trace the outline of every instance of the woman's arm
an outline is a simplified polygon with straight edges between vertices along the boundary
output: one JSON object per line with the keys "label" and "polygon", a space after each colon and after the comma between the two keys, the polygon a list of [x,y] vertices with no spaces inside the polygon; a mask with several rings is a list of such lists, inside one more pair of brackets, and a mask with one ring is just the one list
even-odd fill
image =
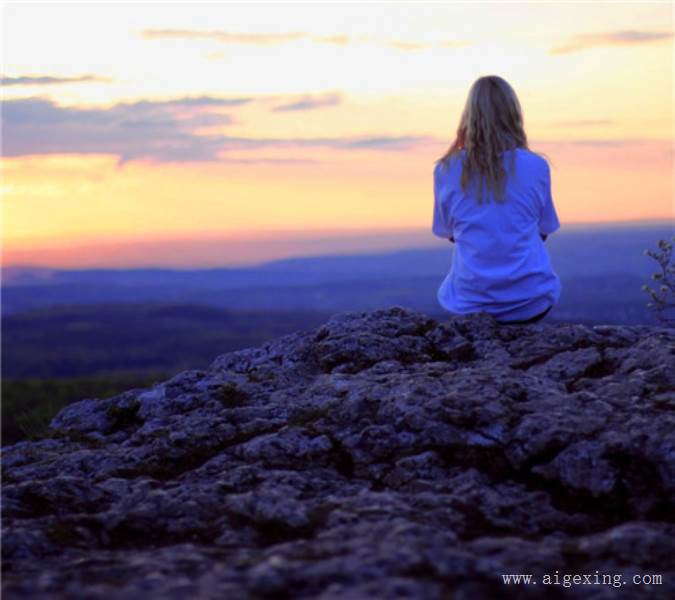
{"label": "woman's arm", "polygon": [[541,190],[540,201],[539,232],[543,240],[549,235],[556,231],[560,228],[560,224],[554,204],[551,191],[551,183],[550,166],[546,162],[540,190]]}
{"label": "woman's arm", "polygon": [[454,241],[453,232],[454,225],[452,219],[447,216],[449,196],[448,198],[448,190],[443,190],[440,175],[440,163],[434,168],[433,181],[434,207],[433,215],[432,230],[434,235]]}

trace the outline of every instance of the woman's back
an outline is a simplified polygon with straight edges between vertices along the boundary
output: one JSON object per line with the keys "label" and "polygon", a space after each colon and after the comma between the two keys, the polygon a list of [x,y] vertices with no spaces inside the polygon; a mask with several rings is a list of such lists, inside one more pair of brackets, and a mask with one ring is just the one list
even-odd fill
{"label": "woman's back", "polygon": [[510,321],[531,318],[557,303],[562,289],[561,282],[553,270],[541,235],[551,234],[560,226],[551,195],[550,167],[544,158],[523,148],[516,148],[502,153],[502,162],[507,175],[502,203],[495,201],[494,195],[488,191],[486,199],[480,203],[476,199],[477,181],[464,192],[460,183],[465,150],[436,165],[434,172],[435,205],[432,232],[440,237],[453,237],[456,244],[451,270],[440,286],[437,295],[440,304],[448,311],[463,314],[484,310],[492,314],[499,320]]}

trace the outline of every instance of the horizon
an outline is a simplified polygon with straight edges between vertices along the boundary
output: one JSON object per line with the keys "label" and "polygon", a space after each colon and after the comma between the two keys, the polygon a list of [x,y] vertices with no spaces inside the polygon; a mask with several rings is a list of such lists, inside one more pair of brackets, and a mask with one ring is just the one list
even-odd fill
{"label": "horizon", "polygon": [[673,219],[673,4],[492,4],[488,12],[481,5],[422,3],[317,5],[282,3],[265,8],[239,4],[209,4],[196,11],[187,3],[162,5],[3,5],[2,24],[5,53],[0,89],[3,95],[2,176],[2,268],[28,263],[56,268],[116,265],[125,268],[172,264],[183,267],[249,265],[282,258],[340,251],[396,250],[410,244],[444,244],[431,235],[433,163],[451,144],[470,85],[482,74],[499,74],[512,84],[522,104],[529,147],[550,157],[553,197],[563,229]]}
{"label": "horizon", "polygon": [[[39,263],[5,263],[3,255],[0,265],[3,271],[16,269],[77,270],[99,269],[106,270],[154,269],[174,270],[241,269],[254,268],[285,260],[350,256],[376,256],[394,253],[399,251],[426,250],[443,247],[444,242],[429,235],[427,231],[416,228],[374,231],[347,231],[351,236],[316,237],[279,239],[272,242],[295,244],[298,251],[283,254],[271,249],[266,258],[245,260],[245,253],[239,252],[237,262],[175,264],[171,262],[171,255],[162,254],[168,260],[143,264],[120,265],[116,263],[62,266]],[[569,224],[552,235],[557,236],[577,231],[612,230],[634,230],[671,227],[675,234],[675,219],[645,219],[633,221],[593,222]],[[195,244],[240,244],[239,249],[261,244],[258,238],[242,238],[238,240],[189,238],[180,241],[194,251]],[[145,253],[152,244],[159,245],[154,251],[160,251],[162,242],[171,245],[177,244],[176,240],[145,241]],[[136,241],[127,242],[126,246],[133,253],[142,251],[143,244]],[[118,242],[109,242],[111,253],[125,245]],[[379,246],[372,241],[373,234],[380,235]],[[302,231],[307,235],[317,235],[316,231]],[[357,248],[353,246],[355,240],[361,240]],[[310,251],[317,246],[324,251]],[[330,247],[339,249],[331,252]],[[80,251],[87,246],[79,246]],[[453,247],[448,243],[448,249]],[[100,248],[101,244],[94,247]]]}

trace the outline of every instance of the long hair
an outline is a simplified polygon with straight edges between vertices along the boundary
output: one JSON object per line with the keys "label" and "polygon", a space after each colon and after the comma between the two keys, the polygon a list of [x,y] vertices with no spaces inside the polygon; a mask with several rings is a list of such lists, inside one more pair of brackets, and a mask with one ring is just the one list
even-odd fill
{"label": "long hair", "polygon": [[503,201],[507,175],[502,163],[502,153],[510,150],[510,169],[513,174],[515,167],[515,148],[529,149],[526,134],[524,129],[521,105],[513,88],[501,77],[494,75],[479,77],[471,86],[456,134],[456,138],[446,153],[436,162],[445,164],[465,150],[461,180],[462,189],[465,193],[475,178],[479,180],[480,186],[476,199],[480,204],[483,199],[483,191],[486,183],[499,203]]}

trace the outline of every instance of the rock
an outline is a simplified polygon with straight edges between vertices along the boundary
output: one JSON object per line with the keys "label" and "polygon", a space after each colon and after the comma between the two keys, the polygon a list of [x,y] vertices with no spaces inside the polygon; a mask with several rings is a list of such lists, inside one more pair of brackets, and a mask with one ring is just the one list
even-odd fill
{"label": "rock", "polygon": [[[544,576],[585,574],[625,578],[621,597],[675,597],[675,411],[675,331],[671,328],[536,324],[502,327],[484,312],[439,322],[415,311],[396,306],[369,312],[339,313],[320,327],[216,357],[207,369],[186,371],[148,388],[130,390],[109,399],[88,398],[64,408],[53,420],[45,439],[3,447],[3,597],[36,599],[299,598],[330,600],[361,598],[614,598],[615,583],[564,586],[543,583]],[[532,573],[539,585],[505,584],[501,575]],[[634,574],[661,575],[662,585],[634,585]]]}

